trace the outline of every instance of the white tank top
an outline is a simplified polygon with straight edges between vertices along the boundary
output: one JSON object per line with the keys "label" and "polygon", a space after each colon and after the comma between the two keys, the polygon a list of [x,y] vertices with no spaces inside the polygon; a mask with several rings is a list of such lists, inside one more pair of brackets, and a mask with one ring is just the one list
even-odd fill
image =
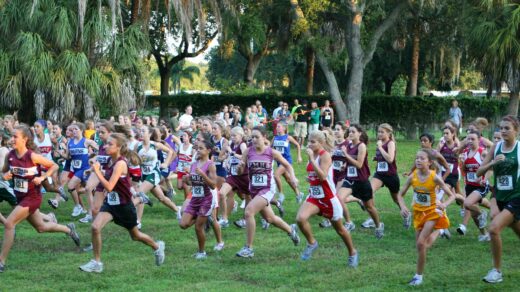
{"label": "white tank top", "polygon": [[50,134],[44,133],[44,138],[42,142],[40,142],[37,136],[34,136],[34,142],[38,148],[39,151],[41,155],[51,160],[52,160],[52,156],[51,154],[52,150],[52,146],[53,146],[50,138]]}

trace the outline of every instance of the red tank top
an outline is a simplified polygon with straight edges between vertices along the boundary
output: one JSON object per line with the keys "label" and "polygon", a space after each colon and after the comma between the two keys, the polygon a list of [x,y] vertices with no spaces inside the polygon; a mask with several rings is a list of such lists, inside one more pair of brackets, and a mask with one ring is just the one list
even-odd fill
{"label": "red tank top", "polygon": [[[313,163],[308,162],[306,169],[308,175],[307,177],[310,185],[309,188],[309,197],[316,199],[330,199],[334,197],[336,192],[335,187],[333,180],[333,176],[332,167],[327,170],[327,177],[325,180],[321,180],[317,175],[312,164]],[[319,165],[321,156],[325,153],[325,150],[321,150],[319,155],[316,159],[316,164]]]}

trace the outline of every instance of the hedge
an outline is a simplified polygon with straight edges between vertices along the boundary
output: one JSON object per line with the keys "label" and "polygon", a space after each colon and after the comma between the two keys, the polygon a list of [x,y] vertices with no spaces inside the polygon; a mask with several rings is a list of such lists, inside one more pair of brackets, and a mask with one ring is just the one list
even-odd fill
{"label": "hedge", "polygon": [[[447,119],[452,98],[434,97],[416,97],[396,96],[368,95],[363,97],[361,108],[361,123],[368,126],[387,122],[391,124],[399,131],[412,131],[421,130],[443,122]],[[291,108],[294,99],[316,101],[321,105],[330,97],[326,95],[304,96],[292,95],[280,96],[273,94],[267,94],[246,96],[225,94],[219,95],[189,94],[191,95],[159,96],[147,96],[147,107],[161,107],[161,116],[165,116],[168,109],[176,107],[182,112],[187,105],[192,104],[193,112],[199,115],[212,114],[220,109],[222,105],[227,104],[239,105],[243,109],[255,103],[257,99],[261,101],[263,106],[270,112],[277,107],[279,101],[288,102]],[[477,117],[485,117],[492,123],[507,112],[507,99],[489,99],[477,97],[456,97],[464,116],[464,121],[470,121]]]}

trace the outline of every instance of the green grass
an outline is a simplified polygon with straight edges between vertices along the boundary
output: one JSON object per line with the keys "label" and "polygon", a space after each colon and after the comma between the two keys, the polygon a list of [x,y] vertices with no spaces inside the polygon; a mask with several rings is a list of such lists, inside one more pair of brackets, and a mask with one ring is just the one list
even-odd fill
{"label": "green grass", "polygon": [[[0,291],[35,290],[39,291],[132,290],[202,290],[206,291],[223,290],[233,291],[238,290],[262,291],[269,290],[291,291],[300,290],[326,291],[337,290],[397,290],[408,289],[406,283],[414,275],[416,259],[414,231],[403,229],[401,218],[386,189],[382,189],[376,193],[376,203],[386,228],[383,240],[374,239],[373,230],[363,230],[360,225],[368,216],[355,204],[349,206],[357,228],[352,234],[354,243],[360,254],[360,266],[355,270],[346,267],[348,252],[333,229],[320,229],[317,224],[323,219],[317,216],[310,221],[320,246],[309,262],[303,262],[298,258],[306,242],[295,248],[286,235],[276,228],[261,229],[259,221],[255,241],[255,257],[251,259],[240,259],[234,255],[244,244],[245,232],[234,227],[223,230],[226,247],[220,254],[213,251],[215,241],[212,231],[207,238],[208,260],[196,261],[191,257],[198,247],[193,227],[184,231],[179,228],[174,214],[165,207],[157,204],[152,208],[146,208],[142,231],[166,242],[166,260],[164,266],[155,267],[152,251],[144,245],[131,241],[126,231],[111,223],[103,231],[103,247],[102,258],[106,270],[101,274],[89,274],[78,271],[78,266],[91,260],[91,254],[79,252],[73,245],[70,239],[61,234],[38,234],[26,221],[18,226],[16,241],[8,260],[8,269],[0,277]],[[459,207],[451,205],[448,212],[451,220],[453,237],[450,241],[439,239],[428,253],[423,289],[432,290],[514,290],[520,277],[520,256],[518,252],[518,238],[508,229],[503,232],[503,262],[504,282],[496,285],[484,284],[481,279],[491,267],[490,245],[477,242],[477,228],[470,223],[466,237],[457,236],[454,226],[460,224]],[[398,146],[398,165],[400,174],[411,167],[418,143],[399,141]],[[293,195],[286,190],[287,222],[294,223],[297,206]],[[61,222],[69,222],[72,207],[69,202],[56,211]],[[89,225],[77,223],[84,244],[90,241]],[[297,175],[300,179],[302,189],[306,189],[304,166],[295,164]],[[5,203],[0,206],[0,212],[6,214],[11,210]],[[369,147],[370,159],[373,155],[375,143],[371,143]],[[45,202],[42,207],[43,212],[51,211]],[[176,196],[177,205],[181,203],[181,197]],[[232,220],[240,218],[238,213],[232,216]]]}

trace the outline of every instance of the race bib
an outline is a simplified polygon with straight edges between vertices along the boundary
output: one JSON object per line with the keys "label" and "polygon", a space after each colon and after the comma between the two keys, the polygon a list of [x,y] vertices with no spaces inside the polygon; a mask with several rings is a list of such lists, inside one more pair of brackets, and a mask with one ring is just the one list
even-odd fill
{"label": "race bib", "polygon": [[235,176],[238,175],[238,170],[237,172],[238,166],[236,165],[232,165],[230,168],[231,175]]}
{"label": "race bib", "polygon": [[336,170],[341,170],[343,166],[343,161],[338,160],[334,160],[336,161],[333,161],[333,169]]}
{"label": "race bib", "polygon": [[347,177],[356,177],[358,176],[357,169],[356,167],[352,166],[348,166],[347,171]]}
{"label": "race bib", "polygon": [[388,164],[385,160],[384,162],[378,162],[377,165],[377,172],[387,172],[389,168]]}
{"label": "race bib", "polygon": [[183,161],[178,161],[178,163],[177,170],[183,172],[184,172],[184,168],[187,166],[187,162]]}
{"label": "race bib", "polygon": [[82,160],[72,160],[72,167],[75,168],[81,168],[82,164]]}
{"label": "race bib", "polygon": [[502,176],[498,176],[496,180],[497,184],[497,189],[503,191],[509,190],[513,190],[513,177],[510,175],[500,175]]}
{"label": "race bib", "polygon": [[478,178],[475,172],[467,172],[467,178],[468,182],[477,182],[478,180]]}
{"label": "race bib", "polygon": [[267,182],[268,178],[266,174],[253,174],[251,182],[252,186],[259,187],[263,187],[267,186]]}
{"label": "race bib", "polygon": [[119,194],[116,192],[109,192],[107,195],[107,201],[108,205],[115,206],[120,205],[121,202],[120,201]]}
{"label": "race bib", "polygon": [[320,199],[324,198],[325,196],[324,191],[322,186],[310,186],[309,189],[309,193],[311,198]]}
{"label": "race bib", "polygon": [[287,146],[285,141],[275,140],[273,143],[274,148],[282,154],[284,154],[285,147]]}
{"label": "race bib", "polygon": [[217,162],[216,160],[214,164],[217,166],[221,166],[222,164],[222,162],[217,160]]}
{"label": "race bib", "polygon": [[414,192],[414,202],[419,205],[424,206],[426,207],[431,206],[431,198],[429,194],[425,193],[420,193]]}
{"label": "race bib", "polygon": [[153,167],[149,165],[143,165],[142,168],[142,173],[147,175],[152,173],[153,171]]}
{"label": "race bib", "polygon": [[452,173],[453,172],[454,164],[449,163],[448,165],[449,167],[449,172]]}
{"label": "race bib", "polygon": [[28,181],[24,179],[18,178],[14,178],[14,190],[19,192],[26,193],[28,192]]}
{"label": "race bib", "polygon": [[193,186],[192,189],[192,196],[195,197],[204,197],[205,193],[204,195],[204,187],[202,186]]}
{"label": "race bib", "polygon": [[330,120],[331,118],[331,116],[327,115],[325,116],[325,120]]}

